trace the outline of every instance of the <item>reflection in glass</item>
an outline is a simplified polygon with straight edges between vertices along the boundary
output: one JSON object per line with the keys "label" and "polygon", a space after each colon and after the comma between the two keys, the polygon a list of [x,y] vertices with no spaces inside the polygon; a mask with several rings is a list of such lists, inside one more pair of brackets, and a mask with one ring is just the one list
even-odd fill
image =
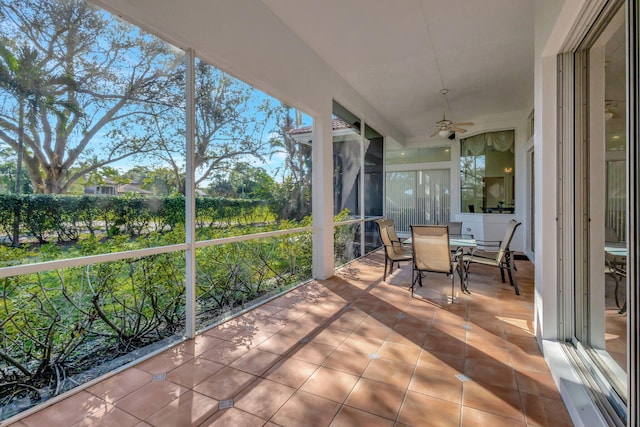
{"label": "reflection in glass", "polygon": [[349,218],[360,218],[360,190],[362,141],[360,134],[360,120],[337,103],[334,102],[333,137],[333,152],[334,174],[333,182],[334,192],[334,215],[346,211]]}
{"label": "reflection in glass", "polygon": [[[596,99],[592,100],[592,106],[602,111],[601,121],[604,125],[604,134],[592,135],[592,154],[600,164],[597,169],[603,172],[592,171],[590,186],[594,204],[604,207],[604,238],[605,274],[597,282],[604,281],[604,286],[594,283],[590,286],[604,296],[604,318],[597,316],[605,322],[604,340],[599,337],[592,336],[590,342],[597,346],[604,341],[608,355],[617,364],[617,368],[607,372],[616,382],[625,380],[627,345],[626,341],[627,327],[626,304],[626,255],[627,251],[626,234],[627,229],[626,140],[625,44],[624,19],[620,19],[621,10],[618,17],[600,37],[604,45],[604,92]],[[604,175],[604,185],[593,181],[598,179],[599,173]],[[597,327],[592,329],[592,335],[602,329]],[[596,239],[592,237],[591,242],[602,242],[602,238]],[[594,57],[600,53],[593,52]],[[597,234],[603,233],[601,228]]]}
{"label": "reflection in glass", "polygon": [[622,416],[627,399],[627,378],[626,371],[627,355],[626,272],[628,244],[626,240],[627,228],[626,125],[626,74],[624,8],[620,8],[613,19],[609,21],[596,41],[589,49],[588,62],[590,79],[587,85],[589,96],[588,146],[584,147],[588,155],[581,155],[586,185],[584,192],[588,200],[576,213],[576,218],[588,218],[588,231],[582,234],[579,248],[585,259],[576,261],[586,266],[584,271],[585,283],[577,283],[578,291],[588,295],[586,299],[576,298],[576,316],[580,324],[576,332],[576,338],[588,350],[586,354],[599,368],[602,388],[610,391],[604,394]]}
{"label": "reflection in glass", "polygon": [[365,127],[365,137],[364,142],[365,146],[364,169],[365,176],[364,183],[365,187],[364,191],[365,203],[365,217],[383,216],[383,184],[384,180],[383,169],[383,159],[384,155],[383,144],[383,137],[376,131],[367,125]]}
{"label": "reflection in glass", "polygon": [[[334,266],[337,267],[341,266],[363,255],[361,244],[361,239],[360,235],[361,231],[361,224],[350,224],[348,225],[340,225],[334,227]],[[337,217],[336,221],[340,219]]]}
{"label": "reflection in glass", "polygon": [[461,206],[463,212],[478,213],[514,213],[515,206],[515,132],[511,130],[484,133],[470,137],[461,139],[461,161],[460,165],[461,181]]}

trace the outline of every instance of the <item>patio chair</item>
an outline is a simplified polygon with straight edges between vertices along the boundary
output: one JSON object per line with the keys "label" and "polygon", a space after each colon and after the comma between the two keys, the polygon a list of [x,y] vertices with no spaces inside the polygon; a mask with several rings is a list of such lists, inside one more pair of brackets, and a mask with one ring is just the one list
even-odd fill
{"label": "patio chair", "polygon": [[463,223],[461,222],[447,222],[446,225],[448,226],[450,235],[462,235],[462,227]]}
{"label": "patio chair", "polygon": [[403,239],[399,238],[396,232],[394,223],[395,222],[391,219],[388,218],[383,220],[386,221],[386,222],[388,233],[392,241],[399,242],[402,248],[407,250],[411,250],[410,245],[405,244],[402,240]]}
{"label": "patio chair", "polygon": [[509,247],[516,230],[521,223],[515,220],[511,220],[507,226],[504,237],[501,241],[487,241],[477,240],[479,249],[472,250],[470,254],[463,255],[463,259],[465,264],[465,274],[469,274],[469,270],[470,264],[475,263],[497,267],[500,269],[501,277],[503,284],[505,280],[504,270],[507,270],[510,283],[515,289],[516,295],[520,295],[519,287],[515,277],[514,269],[513,254]]}
{"label": "patio chair", "polygon": [[[411,250],[404,248],[396,235],[393,227],[393,223],[389,224],[389,220],[385,219],[381,219],[375,221],[378,226],[380,240],[384,246],[385,254],[385,263],[383,281],[386,281],[387,270],[389,264],[389,275],[393,272],[394,263],[398,263],[412,260],[412,254]],[[395,238],[391,238],[392,234]]]}
{"label": "patio chair", "polygon": [[[448,225],[410,225],[411,229],[413,256],[413,262],[411,292],[412,298],[416,283],[422,287],[422,273],[429,272],[444,273],[451,277],[451,284],[452,302],[454,299],[454,279],[453,274],[459,265],[458,258],[462,252],[461,248],[452,255],[450,250]],[[459,271],[461,279],[462,281],[462,275]]]}

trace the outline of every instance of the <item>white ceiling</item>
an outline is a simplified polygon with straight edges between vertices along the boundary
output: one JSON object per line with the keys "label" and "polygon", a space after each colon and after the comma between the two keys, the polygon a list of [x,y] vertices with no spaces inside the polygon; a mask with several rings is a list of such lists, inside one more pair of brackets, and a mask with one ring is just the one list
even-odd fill
{"label": "white ceiling", "polygon": [[409,140],[426,138],[434,129],[434,123],[442,118],[442,99],[440,93],[443,85],[449,90],[447,118],[456,121],[469,121],[487,115],[532,109],[534,54],[534,0],[262,0],[284,23],[317,53]]}

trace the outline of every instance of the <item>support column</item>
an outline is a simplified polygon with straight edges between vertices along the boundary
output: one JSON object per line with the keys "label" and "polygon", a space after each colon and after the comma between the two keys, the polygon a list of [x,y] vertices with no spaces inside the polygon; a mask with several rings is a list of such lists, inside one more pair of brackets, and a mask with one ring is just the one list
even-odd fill
{"label": "support column", "polygon": [[325,279],[331,277],[334,273],[334,253],[333,190],[333,147],[331,102],[329,102],[326,111],[319,117],[314,117],[313,129],[312,176],[312,205],[313,211],[312,215],[313,229],[313,279]]}
{"label": "support column", "polygon": [[195,53],[193,49],[187,49],[186,54],[186,139],[186,168],[185,183],[186,241],[188,248],[185,255],[186,264],[185,275],[186,297],[185,308],[185,335],[190,338],[194,338],[196,329],[195,314],[195,280],[196,274],[195,255],[195,182],[194,159],[195,117]]}

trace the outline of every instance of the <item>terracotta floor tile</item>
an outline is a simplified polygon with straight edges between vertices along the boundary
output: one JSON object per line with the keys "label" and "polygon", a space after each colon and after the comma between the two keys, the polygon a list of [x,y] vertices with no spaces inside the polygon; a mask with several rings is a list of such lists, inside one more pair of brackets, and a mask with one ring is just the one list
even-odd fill
{"label": "terracotta floor tile", "polygon": [[463,405],[509,418],[522,422],[525,421],[519,394],[510,388],[501,387],[485,384],[480,384],[473,381],[468,381],[463,383]]}
{"label": "terracotta floor tile", "polygon": [[550,373],[549,369],[542,355],[533,355],[527,354],[522,352],[512,351],[512,361],[514,369],[518,371],[530,371],[547,374],[551,374]]}
{"label": "terracotta floor tile", "polygon": [[530,371],[516,371],[516,380],[518,387],[518,391],[543,397],[559,400],[560,396],[552,376],[549,374]]}
{"label": "terracotta floor tile", "polygon": [[394,422],[392,420],[386,419],[364,411],[344,405],[340,410],[331,423],[329,427],[352,427],[356,426],[371,427],[390,427],[394,426]]}
{"label": "terracotta floor tile", "polygon": [[[276,319],[269,317],[261,317],[254,322],[254,326],[257,330],[261,330],[270,332],[277,333],[289,323],[280,319]],[[254,310],[259,310],[259,308]]]}
{"label": "terracotta floor tile", "polygon": [[204,334],[210,336],[225,340],[229,339],[241,332],[246,331],[246,324],[243,322],[233,321],[229,321],[231,322],[226,322],[211,329],[207,330]]}
{"label": "terracotta floor tile", "polygon": [[244,348],[253,349],[254,348],[272,336],[275,332],[263,331],[258,331],[252,328],[252,329],[243,331],[232,337],[228,341],[240,347]]}
{"label": "terracotta floor tile", "polygon": [[532,337],[534,333],[534,329],[533,320],[524,319],[520,319],[503,316],[499,316],[498,319],[500,319],[503,323],[504,330],[507,336],[519,336]]}
{"label": "terracotta floor tile", "polygon": [[400,412],[398,418],[398,422],[415,426],[430,426],[439,427],[454,426],[456,427],[460,425],[460,405],[421,394],[409,391],[405,398]]}
{"label": "terracotta floor tile", "polygon": [[407,345],[393,342],[385,341],[378,351],[379,356],[382,358],[412,365],[416,363],[422,349],[417,345]]}
{"label": "terracotta floor tile", "polygon": [[281,406],[295,393],[296,389],[288,386],[265,379],[260,379],[246,389],[235,399],[234,404],[235,407],[264,419],[268,419],[272,417]]}
{"label": "terracotta floor tile", "polygon": [[337,349],[323,362],[323,366],[337,370],[360,376],[364,371],[370,362],[371,361],[370,356],[350,351]]}
{"label": "terracotta floor tile", "polygon": [[225,366],[200,357],[196,357],[168,373],[166,377],[167,380],[188,388],[192,388],[224,367]]}
{"label": "terracotta floor tile", "polygon": [[431,320],[429,320],[422,314],[424,313],[419,313],[420,318],[413,314],[403,312],[404,317],[399,318],[395,325],[393,329],[397,331],[413,331],[411,330],[425,331],[426,332],[429,328],[431,324]]}
{"label": "terracotta floor tile", "polygon": [[396,418],[405,393],[404,389],[399,388],[386,384],[364,378],[361,378],[356,385],[350,395],[345,402],[346,405],[392,420]]}
{"label": "terracotta floor tile", "polygon": [[252,349],[228,365],[234,368],[248,373],[253,375],[260,376],[282,358],[282,356],[277,354],[257,349]]}
{"label": "terracotta floor tile", "polygon": [[318,365],[306,362],[301,360],[290,358],[284,358],[262,376],[273,381],[293,387],[297,389],[313,374],[318,367]]}
{"label": "terracotta floor tile", "polygon": [[407,388],[413,372],[414,366],[412,365],[385,359],[372,359],[362,375],[362,377],[392,385],[396,387],[403,388]]}
{"label": "terracotta floor tile", "polygon": [[211,361],[225,365],[232,362],[250,350],[248,347],[226,341],[203,352],[200,356],[201,357]]}
{"label": "terracotta floor tile", "polygon": [[381,339],[371,337],[367,337],[360,335],[354,333],[349,336],[338,349],[352,351],[364,354],[370,354],[377,353],[384,341]]}
{"label": "terracotta floor tile", "polygon": [[190,390],[180,396],[172,402],[165,406],[155,413],[148,417],[145,421],[151,425],[164,426],[195,426],[199,425],[219,409],[219,401]]}
{"label": "terracotta floor tile", "polygon": [[344,341],[351,333],[339,329],[333,328],[326,328],[321,331],[317,334],[312,337],[311,340],[312,343],[322,344],[334,347],[334,348],[340,346]]}
{"label": "terracotta floor tile", "polygon": [[353,334],[360,335],[371,338],[378,338],[376,339],[384,340],[391,331],[391,327],[388,326],[373,318],[369,317],[362,321],[358,327],[354,330]]}
{"label": "terracotta floor tile", "polygon": [[554,427],[569,427],[573,425],[566,409],[561,399],[551,399],[528,394],[526,393],[521,393],[521,398],[523,403],[527,424],[531,426]]}
{"label": "terracotta floor tile", "polygon": [[243,390],[258,378],[255,376],[230,367],[226,367],[206,379],[195,387],[194,391],[198,392],[218,400],[223,400],[232,399]]}
{"label": "terracotta floor tile", "polygon": [[284,427],[315,426],[328,426],[340,408],[340,404],[324,398],[302,391],[297,391],[278,411],[272,418],[271,421]]}
{"label": "terracotta floor tile", "polygon": [[420,367],[416,367],[408,387],[409,390],[458,404],[462,402],[462,394],[463,384],[452,372],[448,371],[434,370]]}
{"label": "terracotta floor tile", "polygon": [[424,349],[423,349],[418,359],[417,366],[437,370],[445,371],[454,375],[463,372],[465,359],[464,359],[463,355],[453,355],[445,353],[440,353]]}
{"label": "terracotta floor tile", "polygon": [[489,345],[498,347],[511,348],[509,342],[504,334],[500,334],[482,329],[473,329],[468,332],[466,342],[469,345],[476,347],[481,347],[485,345]]}
{"label": "terracotta floor tile", "polygon": [[152,381],[153,375],[149,373],[136,368],[132,367],[112,377],[98,383],[88,388],[87,391],[99,397],[108,403],[112,403],[131,392],[136,390]]}
{"label": "terracotta floor tile", "polygon": [[323,363],[335,349],[335,347],[317,343],[309,342],[297,347],[295,350],[288,354],[289,357],[318,365]]}
{"label": "terracotta floor tile", "polygon": [[88,415],[79,422],[72,425],[72,427],[99,427],[132,427],[137,425],[140,421],[139,419],[114,406],[110,406],[109,408],[103,408]]}
{"label": "terracotta floor tile", "polygon": [[405,345],[415,346],[422,347],[422,346],[427,335],[427,330],[397,330],[393,329],[385,339],[386,342],[394,342]]}
{"label": "terracotta floor tile", "polygon": [[540,349],[538,345],[535,337],[515,336],[510,336],[508,341],[512,349],[523,352],[530,355],[540,355],[541,353]]}
{"label": "terracotta floor tile", "polygon": [[81,391],[55,404],[22,419],[22,423],[30,427],[38,427],[50,425],[63,426],[68,426],[81,420],[87,415],[107,407],[104,401],[93,395],[85,391]]}
{"label": "terracotta floor tile", "polygon": [[443,309],[439,309],[434,312],[433,321],[439,322],[448,323],[461,326],[467,322],[467,319],[459,314],[448,311]]}
{"label": "terracotta floor tile", "polygon": [[198,355],[210,348],[221,343],[223,340],[210,335],[201,334],[192,339],[187,340],[176,347],[179,351],[182,351],[192,355]]}
{"label": "terracotta floor tile", "polygon": [[174,348],[172,348],[147,360],[136,366],[139,369],[150,373],[154,375],[157,374],[166,373],[179,366],[187,362],[193,358],[193,355],[179,351]]}
{"label": "terracotta floor tile", "polygon": [[329,399],[336,402],[341,403],[345,400],[360,377],[344,372],[320,366],[303,385],[300,389],[301,390]]}
{"label": "terracotta floor tile", "polygon": [[466,352],[466,358],[474,359],[499,361],[505,365],[511,367],[513,366],[512,361],[510,349],[503,347],[490,345],[488,344],[484,345],[470,344],[467,341]]}
{"label": "terracotta floor tile", "polygon": [[265,420],[253,415],[235,408],[231,408],[229,409],[221,410],[216,413],[199,426],[204,427],[228,427],[232,426],[253,427],[259,427],[265,425]]}
{"label": "terracotta floor tile", "polygon": [[527,424],[510,418],[506,418],[498,415],[468,407],[463,407],[462,412],[462,416],[461,427],[526,427]]}
{"label": "terracotta floor tile", "polygon": [[467,334],[467,328],[469,328],[468,322],[462,322],[454,324],[438,321],[433,321],[429,329],[429,333],[441,334],[456,338],[463,342],[465,341]]}
{"label": "terracotta floor tile", "polygon": [[517,390],[514,369],[509,365],[496,360],[484,359],[474,359],[468,358],[465,360],[464,373],[474,381],[485,384],[490,384]]}
{"label": "terracotta floor tile", "polygon": [[296,337],[293,337],[277,333],[272,336],[258,345],[256,348],[260,350],[267,351],[278,354],[282,355],[286,355],[300,345],[300,339]]}
{"label": "terracotta floor tile", "polygon": [[433,352],[449,354],[458,357],[464,357],[466,344],[465,345],[465,340],[447,335],[435,333],[429,333],[426,337],[422,348]]}
{"label": "terracotta floor tile", "polygon": [[176,399],[187,391],[187,389],[178,385],[168,381],[161,380],[152,382],[141,388],[129,394],[116,402],[117,407],[143,420],[145,419]]}
{"label": "terracotta floor tile", "polygon": [[357,309],[351,308],[352,309],[345,310],[336,317],[331,323],[332,327],[349,332],[351,332],[357,328],[360,324],[368,315],[362,311]]}

